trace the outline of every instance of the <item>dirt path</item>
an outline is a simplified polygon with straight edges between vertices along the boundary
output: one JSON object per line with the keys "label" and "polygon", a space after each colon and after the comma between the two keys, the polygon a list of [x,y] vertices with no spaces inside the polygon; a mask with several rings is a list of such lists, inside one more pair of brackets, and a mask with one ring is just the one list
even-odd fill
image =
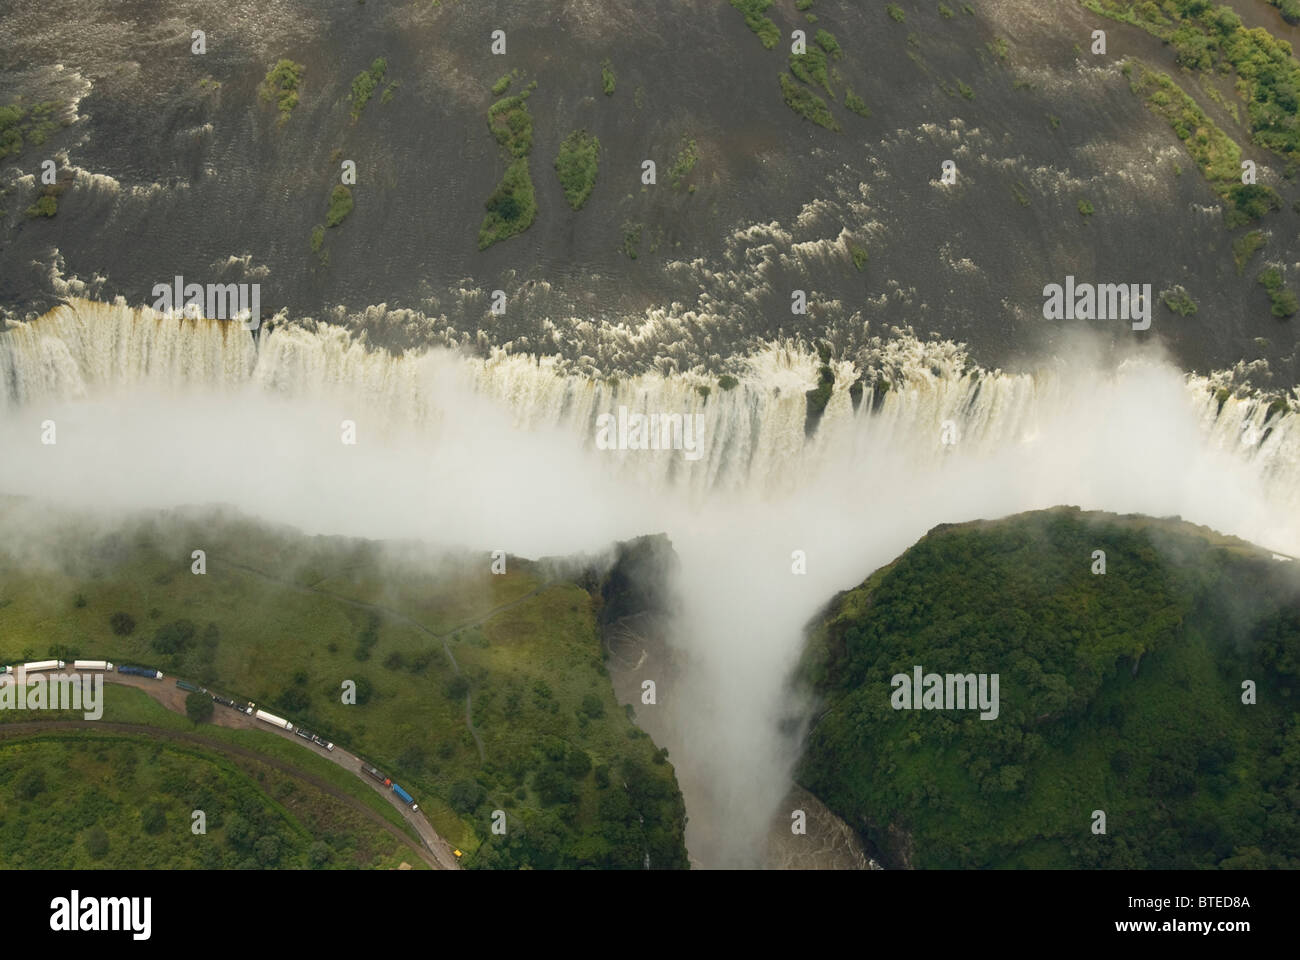
{"label": "dirt path", "polygon": [[265,764],[313,786],[347,805],[396,838],[433,869],[444,869],[433,854],[418,845],[405,833],[354,797],[324,780],[282,761],[243,747],[195,734],[167,730],[140,724],[128,724],[88,720],[72,721],[59,720],[55,721],[31,721],[10,723],[0,726],[0,740],[21,733],[43,733],[53,730],[88,730],[143,735],[156,740],[195,744],[214,752],[241,757]]}

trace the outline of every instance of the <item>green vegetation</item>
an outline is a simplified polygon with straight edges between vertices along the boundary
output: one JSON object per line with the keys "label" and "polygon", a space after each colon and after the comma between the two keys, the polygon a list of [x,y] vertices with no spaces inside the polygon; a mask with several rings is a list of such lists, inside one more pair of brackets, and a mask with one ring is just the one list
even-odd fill
{"label": "green vegetation", "polygon": [[772,20],[763,15],[770,6],[773,0],[730,0],[731,6],[743,14],[746,24],[759,38],[765,48],[770,49],[774,48],[780,39],[780,30]]}
{"label": "green vegetation", "polygon": [[944,3],[938,3],[938,11],[941,17],[947,19],[951,19],[954,15],[954,11]]}
{"label": "green vegetation", "polygon": [[20,154],[27,142],[39,146],[44,144],[49,135],[60,126],[53,118],[54,114],[63,107],[63,100],[51,100],[37,103],[27,109],[19,100],[6,107],[0,107],[0,160]]}
{"label": "green vegetation", "polygon": [[1059,129],[1060,124],[1061,122],[1059,117],[1050,113],[1048,116],[1049,124],[1053,130]]}
{"label": "green vegetation", "polygon": [[837,40],[834,35],[824,29],[818,29],[815,35],[815,41],[826,54],[837,60],[842,58],[843,54],[842,50]]}
{"label": "green vegetation", "polygon": [[332,191],[326,218],[326,227],[337,227],[349,215],[353,208],[353,200],[351,190],[346,186],[341,184],[335,186]]}
{"label": "green vegetation", "polygon": [[804,118],[831,131],[840,131],[841,127],[831,113],[825,101],[810,90],[798,84],[789,74],[783,72],[778,75],[784,99],[789,107]]}
{"label": "green vegetation", "polygon": [[575,210],[580,210],[586,202],[594,186],[598,172],[600,148],[599,139],[585,131],[573,131],[561,144],[555,163],[555,169],[563,188],[567,202]]}
{"label": "green vegetation", "polygon": [[323,225],[317,225],[312,229],[310,243],[310,248],[313,253],[319,253],[323,244],[325,233],[325,229]]}
{"label": "green vegetation", "polygon": [[511,158],[501,182],[485,203],[487,213],[479,231],[478,246],[480,250],[524,231],[534,222],[537,211],[534,186],[529,171],[528,160],[532,144],[532,119],[527,107],[527,100],[536,86],[535,81],[518,95],[501,99],[488,108],[488,124],[495,138]]}
{"label": "green vegetation", "polygon": [[[1272,189],[1263,185],[1246,185],[1241,183],[1241,150],[1167,74],[1152,71],[1138,64],[1139,76],[1130,85],[1134,92],[1143,96],[1148,107],[1168,121],[1216,193],[1226,201],[1225,222],[1230,228],[1247,223],[1280,206],[1280,199]],[[1125,63],[1125,69],[1131,77],[1133,62]]]}
{"label": "green vegetation", "polygon": [[719,378],[718,383],[719,388],[724,391],[729,391],[735,388],[739,384],[739,380],[735,377],[728,374],[724,374]]}
{"label": "green vegetation", "polygon": [[[61,646],[67,654],[149,664],[237,699],[253,701],[363,756],[411,791],[439,834],[466,852],[466,867],[641,867],[647,850],[656,869],[686,866],[682,837],[684,815],[670,765],[655,763],[656,749],[617,703],[603,663],[596,615],[605,601],[595,572],[583,582],[548,577],[548,568],[512,556],[508,574],[495,577],[469,556],[406,562],[372,542],[301,536],[229,518],[195,514],[183,519],[173,515],[81,543],[98,576],[83,570],[34,570],[0,545],[0,595],[10,602],[0,609],[0,662],[13,662],[28,646]],[[227,740],[292,765],[399,816],[383,798],[349,772],[297,743],[260,730],[230,730],[210,725],[200,728],[203,738]],[[108,685],[104,719],[194,733],[191,722],[132,689]],[[209,577],[181,576],[171,545],[200,535],[209,553]],[[470,811],[453,808],[452,788],[462,781],[477,785],[482,801]],[[112,634],[108,617],[113,611],[125,611],[142,623],[128,638]],[[189,671],[214,635],[210,681]],[[505,809],[511,826],[508,838],[490,835],[490,812]],[[360,664],[352,655],[360,637],[373,632],[370,659]],[[592,770],[603,764],[618,774],[608,788],[599,787]],[[357,704],[344,704],[339,693],[344,679],[357,683]],[[8,821],[3,783],[6,764],[0,760],[0,817]],[[18,711],[0,711],[0,732],[5,721],[32,719]],[[443,694],[458,677],[466,695],[451,699]],[[88,606],[74,609],[68,600],[81,591]],[[0,501],[0,512],[24,509],[15,501]],[[564,785],[555,784],[555,767],[566,770]]]}
{"label": "green vegetation", "polygon": [[[699,154],[695,139],[683,138],[677,154],[669,168],[669,179],[671,186],[675,189],[680,189],[685,183],[687,178],[693,171],[699,159]],[[693,185],[690,192],[694,192]]]}
{"label": "green vegetation", "polygon": [[821,86],[833,100],[836,96],[830,84],[826,54],[821,50],[814,47],[806,53],[800,54],[790,54],[789,59],[789,67],[792,74],[804,82],[812,86]]}
{"label": "green vegetation", "polygon": [[[1300,770],[1300,719],[1292,706],[1300,692],[1300,607],[1297,574],[1251,545],[1179,522],[1083,513],[1076,508],[1060,508],[996,521],[940,526],[860,586],[839,595],[812,628],[800,674],[823,701],[797,779],[880,849],[885,867],[1185,869],[1300,866],[1300,797],[1292,787]],[[894,675],[911,677],[916,664],[925,672],[1000,675],[998,719],[981,721],[978,710],[894,710]],[[1242,707],[1243,677],[1258,683],[1258,703]],[[1104,836],[1089,830],[1095,808],[1108,815]],[[1092,574],[1093,550],[1105,550],[1106,575]]]}
{"label": "green vegetation", "polygon": [[40,217],[52,218],[57,212],[57,204],[56,195],[49,192],[43,192],[32,206],[29,206],[25,212],[26,216],[33,218]]}
{"label": "green vegetation", "polygon": [[904,23],[906,18],[904,11],[896,4],[891,3],[886,5],[886,12],[891,19],[898,23]]}
{"label": "green vegetation", "polygon": [[279,113],[279,123],[284,124],[299,102],[299,88],[302,74],[305,69],[303,64],[296,63],[290,59],[281,59],[268,70],[260,88],[260,96],[264,103],[276,99]]}
{"label": "green vegetation", "polygon": [[864,100],[850,89],[845,92],[844,104],[849,110],[864,118],[870,118],[871,112]]}
{"label": "green vegetation", "polygon": [[850,241],[849,246],[850,257],[855,268],[859,271],[864,269],[869,259],[868,252],[865,248],[851,242]]}
{"label": "green vegetation", "polygon": [[602,89],[605,95],[612,96],[615,91],[616,83],[616,76],[611,64],[610,60],[607,58],[602,61],[601,67]]}
{"label": "green vegetation", "polygon": [[1085,217],[1091,216],[1094,212],[1094,208],[1090,201],[1086,199],[1079,199],[1078,204],[1078,209],[1080,214]]}
{"label": "green vegetation", "polygon": [[1235,265],[1238,275],[1242,275],[1250,259],[1267,243],[1264,231],[1255,229],[1235,239],[1232,244]]}
{"label": "green vegetation", "polygon": [[395,92],[400,86],[400,81],[395,81],[388,84],[385,88],[381,96],[381,105],[389,103],[393,99]]}
{"label": "green vegetation", "polygon": [[1182,285],[1177,285],[1172,288],[1162,291],[1160,295],[1162,301],[1167,308],[1173,312],[1184,317],[1197,313],[1197,304]]}
{"label": "green vegetation", "polygon": [[813,6],[814,0],[795,0],[795,6],[798,11],[808,11]]}
{"label": "green vegetation", "polygon": [[1004,62],[1007,58],[1009,50],[1008,44],[1005,38],[999,36],[994,38],[987,46],[987,48],[999,62]]}
{"label": "green vegetation", "polygon": [[1028,207],[1030,204],[1030,199],[1027,187],[1020,181],[1016,181],[1011,188],[1012,193],[1018,203],[1023,207]]}
{"label": "green vegetation", "polygon": [[187,717],[195,724],[205,723],[211,720],[215,710],[214,704],[210,695],[199,692],[193,692],[187,695],[185,704]]}
{"label": "green vegetation", "polygon": [[1284,20],[1288,23],[1293,25],[1300,24],[1300,0],[1265,0],[1271,5],[1278,8]]}
{"label": "green vegetation", "polygon": [[1283,319],[1293,316],[1300,307],[1300,303],[1292,292],[1283,285],[1283,279],[1280,269],[1276,267],[1269,267],[1260,273],[1256,281],[1265,288],[1269,295],[1272,306],[1271,312],[1276,317]]}
{"label": "green vegetation", "polygon": [[956,81],[958,92],[965,98],[969,100],[973,100],[975,96],[974,90],[958,78]]}
{"label": "green vegetation", "polygon": [[641,223],[632,221],[625,221],[621,228],[623,236],[621,251],[632,260],[637,260],[644,227]]}
{"label": "green vegetation", "polygon": [[[54,731],[0,739],[0,795],[7,797],[0,823],[0,865],[7,869],[140,869],[393,868],[403,861],[425,866],[412,849],[359,811],[314,785],[265,762],[183,742],[162,742],[150,737],[87,731]],[[193,810],[204,811],[206,834],[191,834]],[[142,693],[108,688],[105,696]]]}
{"label": "green vegetation", "polygon": [[[1293,58],[1290,44],[1274,37],[1265,29],[1247,29],[1233,9],[1204,0],[1165,0],[1160,6],[1152,2],[1134,4],[1117,0],[1085,0],[1085,6],[1099,13],[1144,29],[1173,46],[1179,66],[1208,74],[1236,72],[1237,90],[1245,102],[1253,141],[1292,160],[1300,159],[1300,63]],[[1296,8],[1295,0],[1284,0],[1276,4],[1284,13]]]}
{"label": "green vegetation", "polygon": [[498,97],[504,94],[508,89],[512,81],[512,77],[508,74],[500,77],[491,87],[491,94]]}
{"label": "green vegetation", "polygon": [[358,120],[366,104],[371,98],[375,90],[384,79],[387,68],[386,58],[380,57],[375,59],[367,70],[360,73],[352,80],[350,98],[352,103],[350,114],[353,121]]}

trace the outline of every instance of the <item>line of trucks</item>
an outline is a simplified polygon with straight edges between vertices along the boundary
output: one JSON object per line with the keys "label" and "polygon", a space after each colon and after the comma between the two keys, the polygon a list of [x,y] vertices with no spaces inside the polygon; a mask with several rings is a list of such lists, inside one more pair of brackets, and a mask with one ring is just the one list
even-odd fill
{"label": "line of trucks", "polygon": [[[256,708],[256,703],[248,702],[244,705],[178,678],[175,685],[182,690],[210,695],[214,702],[251,716],[312,742],[331,752],[335,749],[334,744],[278,716]],[[374,767],[363,762],[362,770],[369,776],[392,790],[412,810],[419,810],[419,806],[408,792]],[[68,665],[65,660],[46,660],[29,662],[18,666],[6,665],[0,673],[13,674],[20,668],[26,673],[62,669]],[[116,669],[118,673],[161,680],[164,674],[152,667],[128,665],[117,665]],[[87,670],[114,671],[113,662],[100,660],[73,660],[73,670]]]}

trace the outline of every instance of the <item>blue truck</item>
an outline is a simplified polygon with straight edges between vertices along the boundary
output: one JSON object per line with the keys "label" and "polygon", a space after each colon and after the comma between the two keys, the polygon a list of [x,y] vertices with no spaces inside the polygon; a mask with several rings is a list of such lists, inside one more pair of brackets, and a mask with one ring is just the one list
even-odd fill
{"label": "blue truck", "polygon": [[396,783],[392,783],[391,787],[394,793],[398,795],[400,799],[414,810],[419,809],[412,796],[408,793]]}
{"label": "blue truck", "polygon": [[162,679],[164,674],[153,668],[129,665],[119,665],[117,669],[119,673],[157,679]]}

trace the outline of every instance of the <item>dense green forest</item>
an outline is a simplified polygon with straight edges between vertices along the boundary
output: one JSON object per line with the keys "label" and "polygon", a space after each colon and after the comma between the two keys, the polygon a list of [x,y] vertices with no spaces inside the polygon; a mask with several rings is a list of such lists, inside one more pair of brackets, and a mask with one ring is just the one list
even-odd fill
{"label": "dense green forest", "polygon": [[[644,868],[685,868],[684,806],[671,763],[618,703],[603,662],[598,620],[604,600],[597,570],[558,570],[511,556],[505,574],[493,575],[487,557],[431,555],[413,561],[374,542],[308,537],[231,517],[199,514],[154,516],[90,542],[74,537],[51,548],[66,561],[58,568],[34,569],[0,545],[0,662],[79,657],[143,664],[197,683],[241,701],[250,700],[362,756],[410,790],[438,834],[464,851],[466,868]],[[206,546],[207,573],[192,573],[188,542]],[[506,834],[491,832],[495,810],[506,815]],[[355,703],[344,698],[347,683],[355,684]]]}
{"label": "dense green forest", "polygon": [[[822,698],[798,779],[862,833],[887,865],[912,867],[1251,868],[1300,866],[1300,582],[1295,567],[1249,545],[1185,523],[1057,509],[996,521],[937,527],[893,563],[835,599],[813,626],[799,679]],[[926,672],[1000,675],[1000,712],[995,720],[980,720],[977,711],[892,709],[891,677],[920,665]],[[1244,681],[1254,681],[1257,703],[1245,704]],[[1094,811],[1105,812],[1105,834],[1094,832]],[[1105,573],[1098,572],[1095,551],[1105,551]]]}

